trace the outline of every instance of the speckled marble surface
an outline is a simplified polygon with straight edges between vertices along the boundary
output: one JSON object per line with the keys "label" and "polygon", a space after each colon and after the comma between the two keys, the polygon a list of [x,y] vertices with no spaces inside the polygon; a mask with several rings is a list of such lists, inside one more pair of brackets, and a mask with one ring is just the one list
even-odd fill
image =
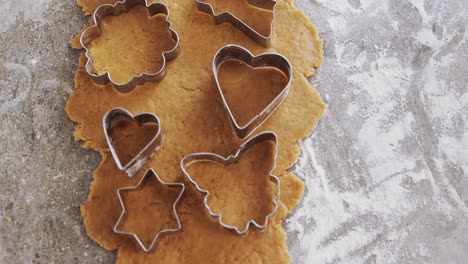
{"label": "speckled marble surface", "polygon": [[[301,204],[288,218],[284,225],[289,234],[288,243],[293,263],[465,263],[468,258],[468,88],[468,0],[297,0],[296,5],[302,8],[317,27],[325,44],[325,61],[312,81],[329,105],[326,115],[310,138],[302,142],[303,153],[295,169],[305,181],[307,188]],[[115,254],[103,250],[86,236],[78,208],[86,199],[92,171],[100,160],[97,154],[82,149],[72,138],[74,126],[63,111],[67,97],[73,88],[73,73],[76,66],[78,53],[70,49],[67,42],[80,28],[85,21],[74,1],[43,0],[31,1],[0,0],[0,179],[0,263],[114,263]]]}

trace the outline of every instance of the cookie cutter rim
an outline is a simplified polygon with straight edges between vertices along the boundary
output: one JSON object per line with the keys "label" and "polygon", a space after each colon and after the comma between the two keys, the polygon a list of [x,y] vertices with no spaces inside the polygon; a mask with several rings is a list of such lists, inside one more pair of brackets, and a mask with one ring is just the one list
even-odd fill
{"label": "cookie cutter rim", "polygon": [[[212,217],[216,218],[221,226],[227,229],[234,231],[240,236],[247,234],[252,225],[261,231],[267,227],[270,219],[277,213],[279,207],[278,202],[280,195],[280,180],[278,176],[274,175],[274,171],[277,165],[278,149],[278,137],[273,131],[265,131],[253,137],[241,145],[236,153],[227,157],[224,157],[216,153],[206,152],[193,153],[186,156],[182,159],[180,165],[183,172],[187,179],[195,186],[198,191],[204,195],[204,199],[203,200],[204,206]],[[271,213],[265,216],[265,220],[263,226],[255,221],[257,220],[250,219],[242,231],[236,226],[225,224],[222,219],[222,214],[218,214],[212,211],[211,207],[209,206],[208,199],[210,192],[200,187],[198,183],[190,175],[187,170],[190,165],[194,163],[203,161],[214,162],[224,166],[227,166],[240,160],[243,154],[255,145],[268,141],[273,141],[275,146],[275,150],[273,166],[269,173],[270,180],[275,182],[277,186],[277,192],[273,199],[274,208]]]}
{"label": "cookie cutter rim", "polygon": [[[267,8],[272,11],[273,15],[270,28],[270,32],[268,35],[264,35],[255,30],[241,19],[236,16],[232,13],[228,11],[224,11],[220,13],[216,14],[214,9],[212,5],[206,2],[206,0],[196,0],[198,10],[205,13],[211,15],[216,25],[221,24],[225,22],[229,23],[242,32],[251,39],[261,45],[268,48],[271,44],[271,38],[273,34],[273,23],[276,17],[276,10],[277,1],[270,1],[274,2],[271,7],[271,8]],[[251,5],[256,6],[251,3]]]}
{"label": "cookie cutter rim", "polygon": [[[154,170],[150,167],[137,185],[133,187],[125,187],[117,189],[117,195],[119,199],[120,204],[122,208],[122,211],[116,223],[113,228],[113,232],[119,234],[132,236],[137,242],[144,252],[147,253],[151,251],[154,247],[160,236],[161,235],[167,233],[177,232],[182,230],[182,223],[177,213],[177,205],[185,191],[185,184],[181,183],[169,183],[162,180],[159,176]],[[142,184],[149,179],[149,178],[152,173],[160,183],[169,187],[179,186],[182,187],[180,193],[174,202],[172,206],[173,215],[177,222],[178,228],[171,228],[163,229],[156,234],[149,247],[146,247],[136,233],[121,231],[118,228],[123,218],[127,212],[121,193],[127,191],[139,191],[143,188]]]}
{"label": "cookie cutter rim", "polygon": [[[145,112],[135,115],[123,108],[117,107],[109,110],[104,116],[102,122],[104,132],[109,149],[118,168],[126,173],[128,177],[133,177],[162,147],[164,142],[165,136],[159,117],[153,113]],[[150,141],[146,144],[144,148],[137,153],[130,161],[123,165],[117,153],[112,137],[110,136],[117,122],[123,119],[130,119],[138,123],[139,126],[151,123],[157,124],[158,128],[156,133]]]}
{"label": "cookie cutter rim", "polygon": [[[252,54],[249,50],[241,46],[233,44],[229,44],[219,49],[215,55],[212,62],[212,68],[217,87],[221,97],[223,105],[228,114],[230,122],[238,137],[242,139],[250,135],[267,120],[286,98],[289,93],[293,75],[293,69],[291,64],[286,57],[278,53],[273,53],[269,52],[256,55]],[[245,63],[253,68],[270,67],[276,68],[284,73],[288,79],[287,83],[281,91],[263,110],[244,125],[240,126],[233,113],[225,97],[225,95],[219,81],[218,71],[223,62],[230,59],[238,60]]]}
{"label": "cookie cutter rim", "polygon": [[[93,12],[93,22],[94,24],[83,31],[80,37],[80,44],[85,50],[85,56],[87,60],[85,66],[85,70],[98,85],[104,85],[110,83],[112,83],[117,90],[122,93],[127,93],[133,91],[138,85],[142,85],[146,82],[157,82],[161,80],[165,77],[167,65],[167,62],[176,58],[180,50],[178,33],[172,28],[172,23],[169,18],[169,10],[167,6],[160,2],[156,2],[149,5],[147,0],[124,0],[111,4],[102,4]],[[126,83],[118,83],[114,81],[108,71],[100,75],[93,72],[94,64],[89,51],[88,46],[94,39],[101,35],[101,31],[100,26],[103,19],[108,16],[116,16],[126,12],[139,5],[144,5],[151,17],[160,14],[166,15],[166,21],[168,24],[173,40],[177,42],[171,50],[162,52],[162,64],[160,69],[153,73],[149,73],[143,72],[138,75],[134,76]],[[123,10],[118,10],[120,8]]]}

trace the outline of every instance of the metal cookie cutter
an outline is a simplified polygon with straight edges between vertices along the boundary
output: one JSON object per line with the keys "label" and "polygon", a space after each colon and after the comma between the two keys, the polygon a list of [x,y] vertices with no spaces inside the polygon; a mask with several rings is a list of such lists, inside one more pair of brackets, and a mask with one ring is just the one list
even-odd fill
{"label": "metal cookie cutter", "polygon": [[[96,9],[93,16],[94,25],[88,28],[82,33],[80,41],[82,46],[86,51],[87,62],[85,66],[86,71],[93,79],[97,84],[102,85],[106,84],[110,82],[114,85],[119,92],[126,93],[132,91],[136,86],[141,85],[146,82],[156,82],[161,80],[164,78],[166,71],[166,62],[174,59],[177,57],[179,50],[179,38],[177,33],[172,29],[172,25],[169,19],[169,10],[163,3],[154,3],[149,6],[146,0],[122,0],[124,1],[119,1],[112,5],[110,4],[103,4]],[[162,14],[166,15],[166,18],[173,40],[177,42],[171,50],[162,52],[163,62],[159,71],[152,73],[142,73],[138,76],[134,76],[128,83],[118,83],[112,80],[108,71],[101,75],[96,74],[94,64],[89,53],[89,44],[95,39],[101,35],[100,23],[108,16],[117,16],[130,10],[137,5],[145,6],[149,12],[150,16],[154,16],[158,14]]]}
{"label": "metal cookie cutter", "polygon": [[[260,33],[230,12],[222,12],[216,15],[212,5],[206,2],[206,0],[196,0],[198,10],[202,12],[206,13],[212,16],[214,21],[217,25],[222,23],[227,22],[231,24],[250,38],[259,44],[264,46],[269,47],[271,43],[271,38],[273,30],[273,21],[272,22],[270,32],[267,36]],[[276,1],[268,0],[248,0],[249,4],[264,9],[273,10],[273,20],[275,19],[275,11]]]}
{"label": "metal cookie cutter", "polygon": [[[134,116],[128,111],[122,108],[113,108],[107,112],[103,118],[103,123],[104,133],[111,153],[118,168],[126,173],[129,177],[133,177],[154,155],[162,147],[164,140],[164,135],[159,118],[155,115],[151,113],[142,113]],[[127,163],[123,165],[115,148],[114,142],[111,136],[113,131],[118,123],[121,119],[129,119],[137,122],[140,127],[146,124],[155,124],[158,126],[158,130],[151,140],[140,152]]]}
{"label": "metal cookie cutter", "polygon": [[[120,216],[113,229],[115,233],[119,234],[132,236],[136,240],[143,251],[147,253],[151,251],[161,234],[175,232],[182,230],[182,225],[179,217],[176,210],[176,207],[183,194],[185,190],[185,185],[182,183],[169,183],[162,181],[157,173],[153,169],[149,169],[136,187],[129,187],[121,188],[117,190],[117,194],[122,208],[122,212]],[[141,240],[136,233],[127,232],[119,230],[119,226],[127,212],[122,196],[122,192],[130,192],[139,191],[144,188],[147,181],[151,176],[155,176],[157,180],[164,185],[171,187],[181,187],[181,191],[177,198],[174,202],[172,207],[173,209],[173,215],[177,222],[177,228],[163,229],[157,233],[149,246],[147,248]]]}
{"label": "metal cookie cutter", "polygon": [[[249,50],[237,45],[231,44],[225,46],[219,50],[214,57],[212,64],[215,79],[224,107],[227,111],[230,122],[239,138],[244,138],[248,136],[252,133],[267,120],[272,113],[278,108],[288,95],[292,79],[292,68],[291,64],[287,58],[277,53],[265,53],[254,56]],[[227,102],[218,78],[218,71],[222,63],[230,59],[238,60],[247,64],[254,68],[269,67],[273,67],[282,71],[289,80],[281,92],[272,100],[270,104],[266,107],[257,115],[253,118],[244,126],[240,126],[238,122],[235,118]]]}
{"label": "metal cookie cutter", "polygon": [[[189,181],[196,187],[198,191],[204,194],[204,205],[212,217],[217,218],[220,225],[227,229],[235,231],[239,235],[246,235],[251,225],[255,226],[258,230],[263,230],[267,227],[269,219],[271,219],[276,213],[278,209],[278,201],[280,194],[280,179],[273,174],[276,167],[277,153],[277,148],[278,140],[276,135],[274,132],[268,131],[259,134],[249,140],[242,145],[240,147],[236,154],[229,156],[226,158],[217,154],[204,152],[191,154],[185,157],[181,161],[181,167],[183,172]],[[206,161],[213,162],[226,166],[238,162],[244,153],[256,144],[263,143],[263,142],[272,141],[275,145],[274,165],[270,172],[270,178],[277,186],[277,192],[272,201],[274,205],[273,211],[266,216],[264,224],[258,224],[254,219],[249,220],[244,229],[240,230],[235,226],[225,224],[222,219],[222,215],[214,212],[212,210],[208,203],[209,191],[202,188],[198,184],[190,175],[187,170],[190,165],[194,163]]]}

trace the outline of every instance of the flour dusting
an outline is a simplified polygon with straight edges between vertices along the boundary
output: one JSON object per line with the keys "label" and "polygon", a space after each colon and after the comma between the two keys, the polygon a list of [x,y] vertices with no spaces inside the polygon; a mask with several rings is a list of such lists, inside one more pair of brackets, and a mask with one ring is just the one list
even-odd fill
{"label": "flour dusting", "polygon": [[25,20],[30,20],[38,26],[43,25],[48,21],[47,16],[43,14],[49,7],[50,1],[46,0],[37,0],[28,2],[28,4],[20,4],[16,1],[4,0],[0,0],[0,18],[1,16],[0,25],[0,33],[4,33],[12,27],[16,21],[22,17]]}
{"label": "flour dusting", "polygon": [[409,0],[396,2],[388,0],[308,0],[295,3],[302,8],[316,25],[325,44],[325,61],[313,81],[328,103],[328,111],[311,138],[301,142],[302,155],[294,170],[305,181],[306,189],[302,202],[287,220],[286,228],[289,233],[289,248],[293,257],[293,263],[448,263],[462,263],[468,256],[464,250],[454,251],[444,245],[448,243],[460,244],[459,232],[468,232],[468,88],[468,2]]}

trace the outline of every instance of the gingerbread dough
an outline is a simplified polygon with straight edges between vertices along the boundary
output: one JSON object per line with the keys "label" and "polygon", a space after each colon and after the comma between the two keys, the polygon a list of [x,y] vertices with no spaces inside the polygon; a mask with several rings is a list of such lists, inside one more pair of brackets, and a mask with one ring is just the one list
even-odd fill
{"label": "gingerbread dough", "polygon": [[249,220],[254,220],[261,225],[265,225],[265,217],[271,213],[274,209],[273,199],[277,192],[277,185],[271,180],[269,175],[274,165],[274,159],[275,145],[268,141],[254,146],[245,153],[238,162],[226,167],[217,163],[208,161],[195,163],[189,166],[187,170],[193,179],[198,183],[200,187],[210,192],[208,199],[208,204],[213,212],[222,215],[223,219],[223,223],[236,227],[240,230],[244,230]]}
{"label": "gingerbread dough", "polygon": [[218,79],[225,98],[237,122],[240,126],[244,126],[273,101],[287,84],[288,80],[287,76],[281,71],[272,67],[253,68],[245,63],[238,60],[227,60],[220,65],[218,72]]}
{"label": "gingerbread dough", "polygon": [[[138,189],[129,191],[120,191],[125,206],[126,212],[118,226],[118,230],[136,234],[145,246],[149,248],[157,233],[164,229],[176,229],[178,226],[174,216],[172,207],[174,202],[180,194],[181,186],[167,186],[158,181],[156,177],[151,174],[146,177]],[[157,221],[151,221],[151,224],[147,224],[149,219],[157,219]]]}
{"label": "gingerbread dough", "polygon": [[[294,163],[300,153],[297,141],[310,134],[325,110],[325,106],[316,90],[312,88],[307,80],[321,63],[323,54],[321,42],[314,27],[303,13],[295,8],[290,1],[278,2],[271,49],[288,57],[295,69],[289,96],[273,115],[256,132],[274,130],[279,136],[279,147],[276,174],[281,180],[280,209],[263,233],[252,229],[247,236],[241,237],[220,227],[216,221],[208,215],[202,203],[203,196],[189,184],[178,208],[184,231],[161,237],[153,252],[145,254],[131,238],[113,233],[112,228],[120,214],[121,208],[115,193],[118,188],[137,184],[147,168],[153,167],[163,180],[168,182],[185,181],[179,165],[181,157],[194,152],[207,151],[226,156],[234,153],[242,143],[235,135],[220,101],[211,69],[211,61],[216,51],[223,46],[230,43],[242,45],[256,54],[270,50],[257,44],[229,24],[215,25],[209,15],[198,12],[194,1],[167,1],[161,1],[168,6],[173,27],[179,33],[181,53],[174,61],[169,62],[165,79],[158,83],[148,83],[127,94],[118,93],[111,85],[96,86],[83,69],[78,69],[75,76],[75,90],[70,96],[66,110],[71,119],[78,123],[75,133],[76,139],[84,141],[84,147],[99,151],[103,157],[101,163],[94,173],[94,178],[86,204],[82,206],[82,214],[88,235],[107,250],[118,250],[117,263],[289,263],[290,257],[286,248],[286,236],[280,221],[298,203],[303,191],[303,183],[293,174],[287,171]],[[109,152],[101,126],[102,117],[111,107],[123,107],[135,114],[142,112],[153,112],[160,117],[162,126],[166,133],[166,140],[162,149],[141,172],[131,179],[118,170]],[[106,1],[93,0],[77,0],[87,14]],[[256,188],[266,188],[261,182],[252,181]],[[244,199],[258,199],[246,192]],[[224,189],[219,192],[232,192],[236,190]],[[78,48],[77,38],[71,44]],[[85,62],[82,55],[81,66]],[[230,206],[227,201],[225,207]]]}
{"label": "gingerbread dough", "polygon": [[[115,82],[121,84],[129,82],[133,76],[137,76],[143,73],[154,73],[159,71],[163,64],[163,57],[162,52],[172,50],[176,44],[172,37],[167,25],[166,15],[159,14],[149,18],[146,8],[142,6],[136,6],[132,11],[133,15],[125,15],[107,17],[100,23],[101,35],[90,43],[89,51],[89,55],[92,60],[97,74],[101,75],[109,72],[110,78]],[[114,44],[119,42],[119,46]],[[130,30],[131,34],[127,34]]]}
{"label": "gingerbread dough", "polygon": [[[271,32],[271,22],[273,19],[273,12],[270,10],[257,7],[259,5],[253,5],[249,4],[246,0],[236,1],[228,1],[210,0],[205,1],[212,5],[216,15],[217,15],[223,12],[228,11],[235,16],[239,18],[255,30],[264,36],[268,36]],[[264,2],[264,0],[260,0],[259,3]],[[255,16],[250,14],[255,13]]]}
{"label": "gingerbread dough", "polygon": [[154,124],[147,124],[143,126],[139,126],[137,122],[129,119],[122,119],[117,122],[114,128],[110,134],[110,136],[113,140],[115,149],[118,156],[123,166],[124,166],[134,158],[151,140],[156,134],[158,130],[158,125]]}

